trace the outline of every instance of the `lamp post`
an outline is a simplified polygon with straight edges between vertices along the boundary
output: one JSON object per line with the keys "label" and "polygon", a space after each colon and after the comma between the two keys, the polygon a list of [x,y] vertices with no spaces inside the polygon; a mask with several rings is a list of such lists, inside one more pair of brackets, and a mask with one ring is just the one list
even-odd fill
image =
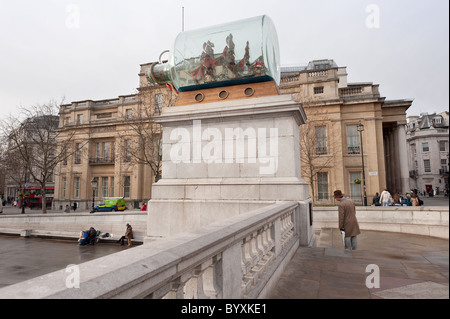
{"label": "lamp post", "polygon": [[94,207],[95,203],[94,205],[95,197],[95,189],[97,188],[98,182],[97,177],[95,177],[91,180],[92,192],[93,190],[92,199],[92,211],[91,209],[90,213],[94,213]]}
{"label": "lamp post", "polygon": [[363,205],[366,206],[367,206],[366,186],[365,175],[364,159],[363,146],[362,132],[364,131],[364,126],[361,122],[357,125],[357,129],[360,134],[360,145],[361,149],[362,165],[362,169],[363,187]]}

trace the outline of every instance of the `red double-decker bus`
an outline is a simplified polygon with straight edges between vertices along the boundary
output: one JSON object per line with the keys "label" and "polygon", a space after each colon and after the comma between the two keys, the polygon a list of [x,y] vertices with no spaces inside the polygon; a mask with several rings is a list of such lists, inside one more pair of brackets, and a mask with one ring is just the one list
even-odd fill
{"label": "red double-decker bus", "polygon": [[[42,208],[42,200],[41,189],[39,188],[23,188],[22,193],[23,194],[24,194],[23,198],[25,207],[29,207],[30,209],[37,208]],[[46,188],[46,204],[47,208],[51,208],[54,195],[54,188],[52,187],[48,187],[50,188]]]}

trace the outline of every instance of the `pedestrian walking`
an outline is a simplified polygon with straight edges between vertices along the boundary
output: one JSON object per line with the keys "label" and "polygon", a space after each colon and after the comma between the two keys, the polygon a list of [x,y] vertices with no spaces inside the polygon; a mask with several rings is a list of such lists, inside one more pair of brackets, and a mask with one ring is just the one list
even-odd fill
{"label": "pedestrian walking", "polygon": [[339,201],[338,211],[339,225],[339,230],[345,232],[344,239],[345,250],[357,250],[357,237],[360,233],[360,228],[356,216],[356,210],[354,202],[350,198],[345,198],[341,190],[336,190],[334,193],[334,198]]}

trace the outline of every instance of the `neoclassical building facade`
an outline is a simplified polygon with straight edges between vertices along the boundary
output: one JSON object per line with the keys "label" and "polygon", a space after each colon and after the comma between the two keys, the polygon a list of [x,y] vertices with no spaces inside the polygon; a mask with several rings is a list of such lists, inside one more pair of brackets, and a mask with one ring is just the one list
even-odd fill
{"label": "neoclassical building facade", "polygon": [[[67,148],[68,155],[66,160],[59,165],[55,173],[55,192],[53,204],[53,209],[61,209],[67,205],[72,206],[75,201],[82,210],[90,209],[94,200],[95,205],[107,198],[116,197],[124,197],[128,208],[139,208],[143,201],[148,201],[151,197],[151,186],[159,174],[158,154],[154,152],[158,146],[159,130],[154,128],[153,117],[158,115],[164,107],[172,103],[172,94],[169,89],[141,84],[138,93],[111,99],[96,101],[88,100],[74,102],[60,106],[60,122],[58,130],[71,136],[72,144]],[[97,185],[90,183],[93,179],[97,181]],[[147,153],[150,149],[154,153]]]}
{"label": "neoclassical building facade", "polygon": [[449,168],[449,115],[447,111],[436,114],[436,113],[431,114],[425,113],[418,116],[407,116],[407,132],[406,137],[408,148],[408,163],[411,189],[416,189],[421,192],[425,191],[427,192],[431,190],[435,193],[440,194],[448,192],[449,182],[448,184]]}
{"label": "neoclassical building facade", "polygon": [[280,91],[284,94],[293,94],[298,101],[302,102],[309,122],[304,128],[300,127],[301,135],[306,138],[302,142],[302,176],[310,185],[310,191],[316,205],[333,203],[332,192],[338,188],[359,203],[364,203],[364,180],[366,184],[366,198],[368,205],[371,205],[373,196],[386,188],[392,192],[409,192],[409,176],[406,143],[406,110],[412,105],[412,100],[388,100],[380,95],[379,85],[368,82],[360,83],[348,83],[346,67],[340,67],[332,60],[311,61],[306,67],[282,68]]}
{"label": "neoclassical building facade", "polygon": [[[387,188],[392,192],[405,192],[410,190],[406,138],[406,112],[413,100],[388,100],[380,95],[378,83],[348,83],[346,67],[340,67],[332,60],[317,60],[309,63],[307,67],[282,68],[279,94],[292,94],[297,101],[302,102],[308,118],[307,124],[300,127],[302,158],[302,176],[310,186],[310,193],[316,205],[334,204],[332,194],[335,189],[339,189],[359,203],[364,203],[364,180],[366,184],[366,200],[370,206],[375,193]],[[151,63],[140,65],[138,93],[100,101],[84,100],[61,106],[59,129],[73,135],[73,143],[68,160],[60,165],[55,173],[54,210],[76,202],[84,209],[90,209],[93,198],[96,203],[108,197],[125,197],[129,208],[139,207],[140,203],[151,198],[151,187],[156,177],[155,170],[142,160],[131,160],[130,154],[139,152],[139,132],[133,127],[133,120],[151,125],[151,117],[158,115],[164,107],[176,105],[176,94],[166,87],[154,86],[149,83],[145,73]],[[98,185],[94,190],[90,183],[93,178],[97,179]]]}

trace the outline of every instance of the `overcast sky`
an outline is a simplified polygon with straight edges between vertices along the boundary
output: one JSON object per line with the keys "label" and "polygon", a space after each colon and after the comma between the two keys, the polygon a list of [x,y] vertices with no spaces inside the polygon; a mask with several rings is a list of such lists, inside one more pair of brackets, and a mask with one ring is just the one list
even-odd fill
{"label": "overcast sky", "polygon": [[265,14],[273,20],[278,34],[282,66],[306,65],[310,61],[320,59],[334,59],[338,66],[347,66],[348,82],[372,82],[380,85],[380,93],[389,100],[400,99],[415,99],[407,115],[447,111],[449,104],[449,0],[302,0],[228,0],[224,1],[176,0],[130,0],[126,1],[110,0],[67,1],[59,0],[0,0],[0,117],[18,113],[17,108],[64,98],[65,104],[74,101],[107,99],[134,93],[138,85],[139,65],[157,60],[163,50],[170,49],[182,26],[182,7],[185,7],[185,31]]}

